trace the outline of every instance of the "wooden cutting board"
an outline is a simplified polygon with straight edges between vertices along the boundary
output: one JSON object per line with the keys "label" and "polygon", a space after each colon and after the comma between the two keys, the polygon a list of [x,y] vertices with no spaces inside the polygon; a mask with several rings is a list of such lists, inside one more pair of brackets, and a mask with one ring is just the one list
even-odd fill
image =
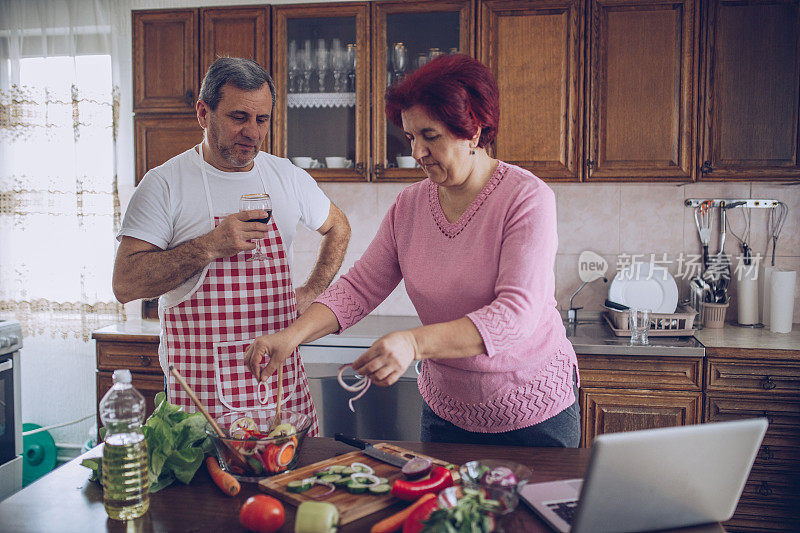
{"label": "wooden cutting board", "polygon": [[[399,501],[389,494],[375,495],[368,493],[350,494],[345,487],[337,487],[335,492],[323,500],[317,500],[311,495],[318,495],[328,491],[326,487],[317,484],[307,491],[300,493],[289,492],[286,487],[290,481],[313,477],[316,471],[335,465],[350,466],[354,461],[373,467],[376,476],[387,478],[389,486],[402,476],[400,468],[377,460],[358,450],[312,464],[290,472],[261,480],[259,484],[263,491],[293,506],[297,506],[306,501],[325,501],[336,505],[340,515],[340,525],[346,524],[390,506]],[[435,464],[445,466],[450,463],[429,456],[387,443],[378,443],[373,446],[383,451],[409,459],[416,456],[430,459]],[[452,472],[455,482],[460,478],[458,472]]]}

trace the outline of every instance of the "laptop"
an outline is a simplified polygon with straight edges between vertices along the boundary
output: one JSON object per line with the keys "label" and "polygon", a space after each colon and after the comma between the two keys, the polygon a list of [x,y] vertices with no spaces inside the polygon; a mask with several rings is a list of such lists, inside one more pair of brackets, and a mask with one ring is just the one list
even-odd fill
{"label": "laptop", "polygon": [[734,512],[768,425],[765,418],[752,419],[599,435],[595,440],[585,478],[524,485],[520,493],[522,501],[556,530],[563,533],[648,531],[730,520]]}

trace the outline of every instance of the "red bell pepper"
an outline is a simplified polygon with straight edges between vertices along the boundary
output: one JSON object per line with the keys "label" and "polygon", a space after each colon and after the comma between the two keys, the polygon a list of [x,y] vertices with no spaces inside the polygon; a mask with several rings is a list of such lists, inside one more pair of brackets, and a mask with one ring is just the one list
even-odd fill
{"label": "red bell pepper", "polygon": [[418,481],[411,481],[400,479],[394,482],[391,492],[392,495],[402,500],[409,501],[413,501],[428,493],[437,493],[444,489],[453,485],[453,478],[451,472],[447,468],[436,465],[432,469],[429,477]]}
{"label": "red bell pepper", "polygon": [[423,522],[427,520],[434,511],[440,507],[436,498],[433,498],[423,503],[422,503],[416,508],[410,514],[403,523],[402,533],[419,533],[424,527]]}

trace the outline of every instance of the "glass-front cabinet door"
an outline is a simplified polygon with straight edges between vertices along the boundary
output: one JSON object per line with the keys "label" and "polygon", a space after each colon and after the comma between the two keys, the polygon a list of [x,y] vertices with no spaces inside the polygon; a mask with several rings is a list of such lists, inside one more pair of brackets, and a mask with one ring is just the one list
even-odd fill
{"label": "glass-front cabinet door", "polygon": [[474,56],[472,36],[474,32],[473,3],[469,0],[454,1],[422,1],[402,2],[373,2],[372,70],[373,148],[373,180],[392,181],[419,180],[425,175],[411,157],[410,145],[405,138],[402,130],[386,119],[384,98],[386,87],[441,54],[462,53]]}
{"label": "glass-front cabinet door", "polygon": [[295,164],[308,170],[315,179],[322,181],[365,181],[369,179],[369,145],[368,141],[369,111],[368,85],[369,3],[346,2],[333,5],[273,6],[274,77],[277,95],[273,123],[273,150],[276,155],[290,158]]}

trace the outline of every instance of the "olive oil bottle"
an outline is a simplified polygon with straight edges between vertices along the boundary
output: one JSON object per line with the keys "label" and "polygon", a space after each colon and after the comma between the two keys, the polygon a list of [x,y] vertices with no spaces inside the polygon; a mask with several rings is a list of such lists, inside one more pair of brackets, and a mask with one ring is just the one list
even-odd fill
{"label": "olive oil bottle", "polygon": [[113,377],[114,385],[103,398],[100,405],[100,415],[107,431],[104,442],[102,472],[104,506],[109,517],[116,520],[130,520],[143,515],[149,508],[148,456],[146,443],[142,431],[145,409],[144,397],[131,385],[131,374],[129,370],[115,370]]}

